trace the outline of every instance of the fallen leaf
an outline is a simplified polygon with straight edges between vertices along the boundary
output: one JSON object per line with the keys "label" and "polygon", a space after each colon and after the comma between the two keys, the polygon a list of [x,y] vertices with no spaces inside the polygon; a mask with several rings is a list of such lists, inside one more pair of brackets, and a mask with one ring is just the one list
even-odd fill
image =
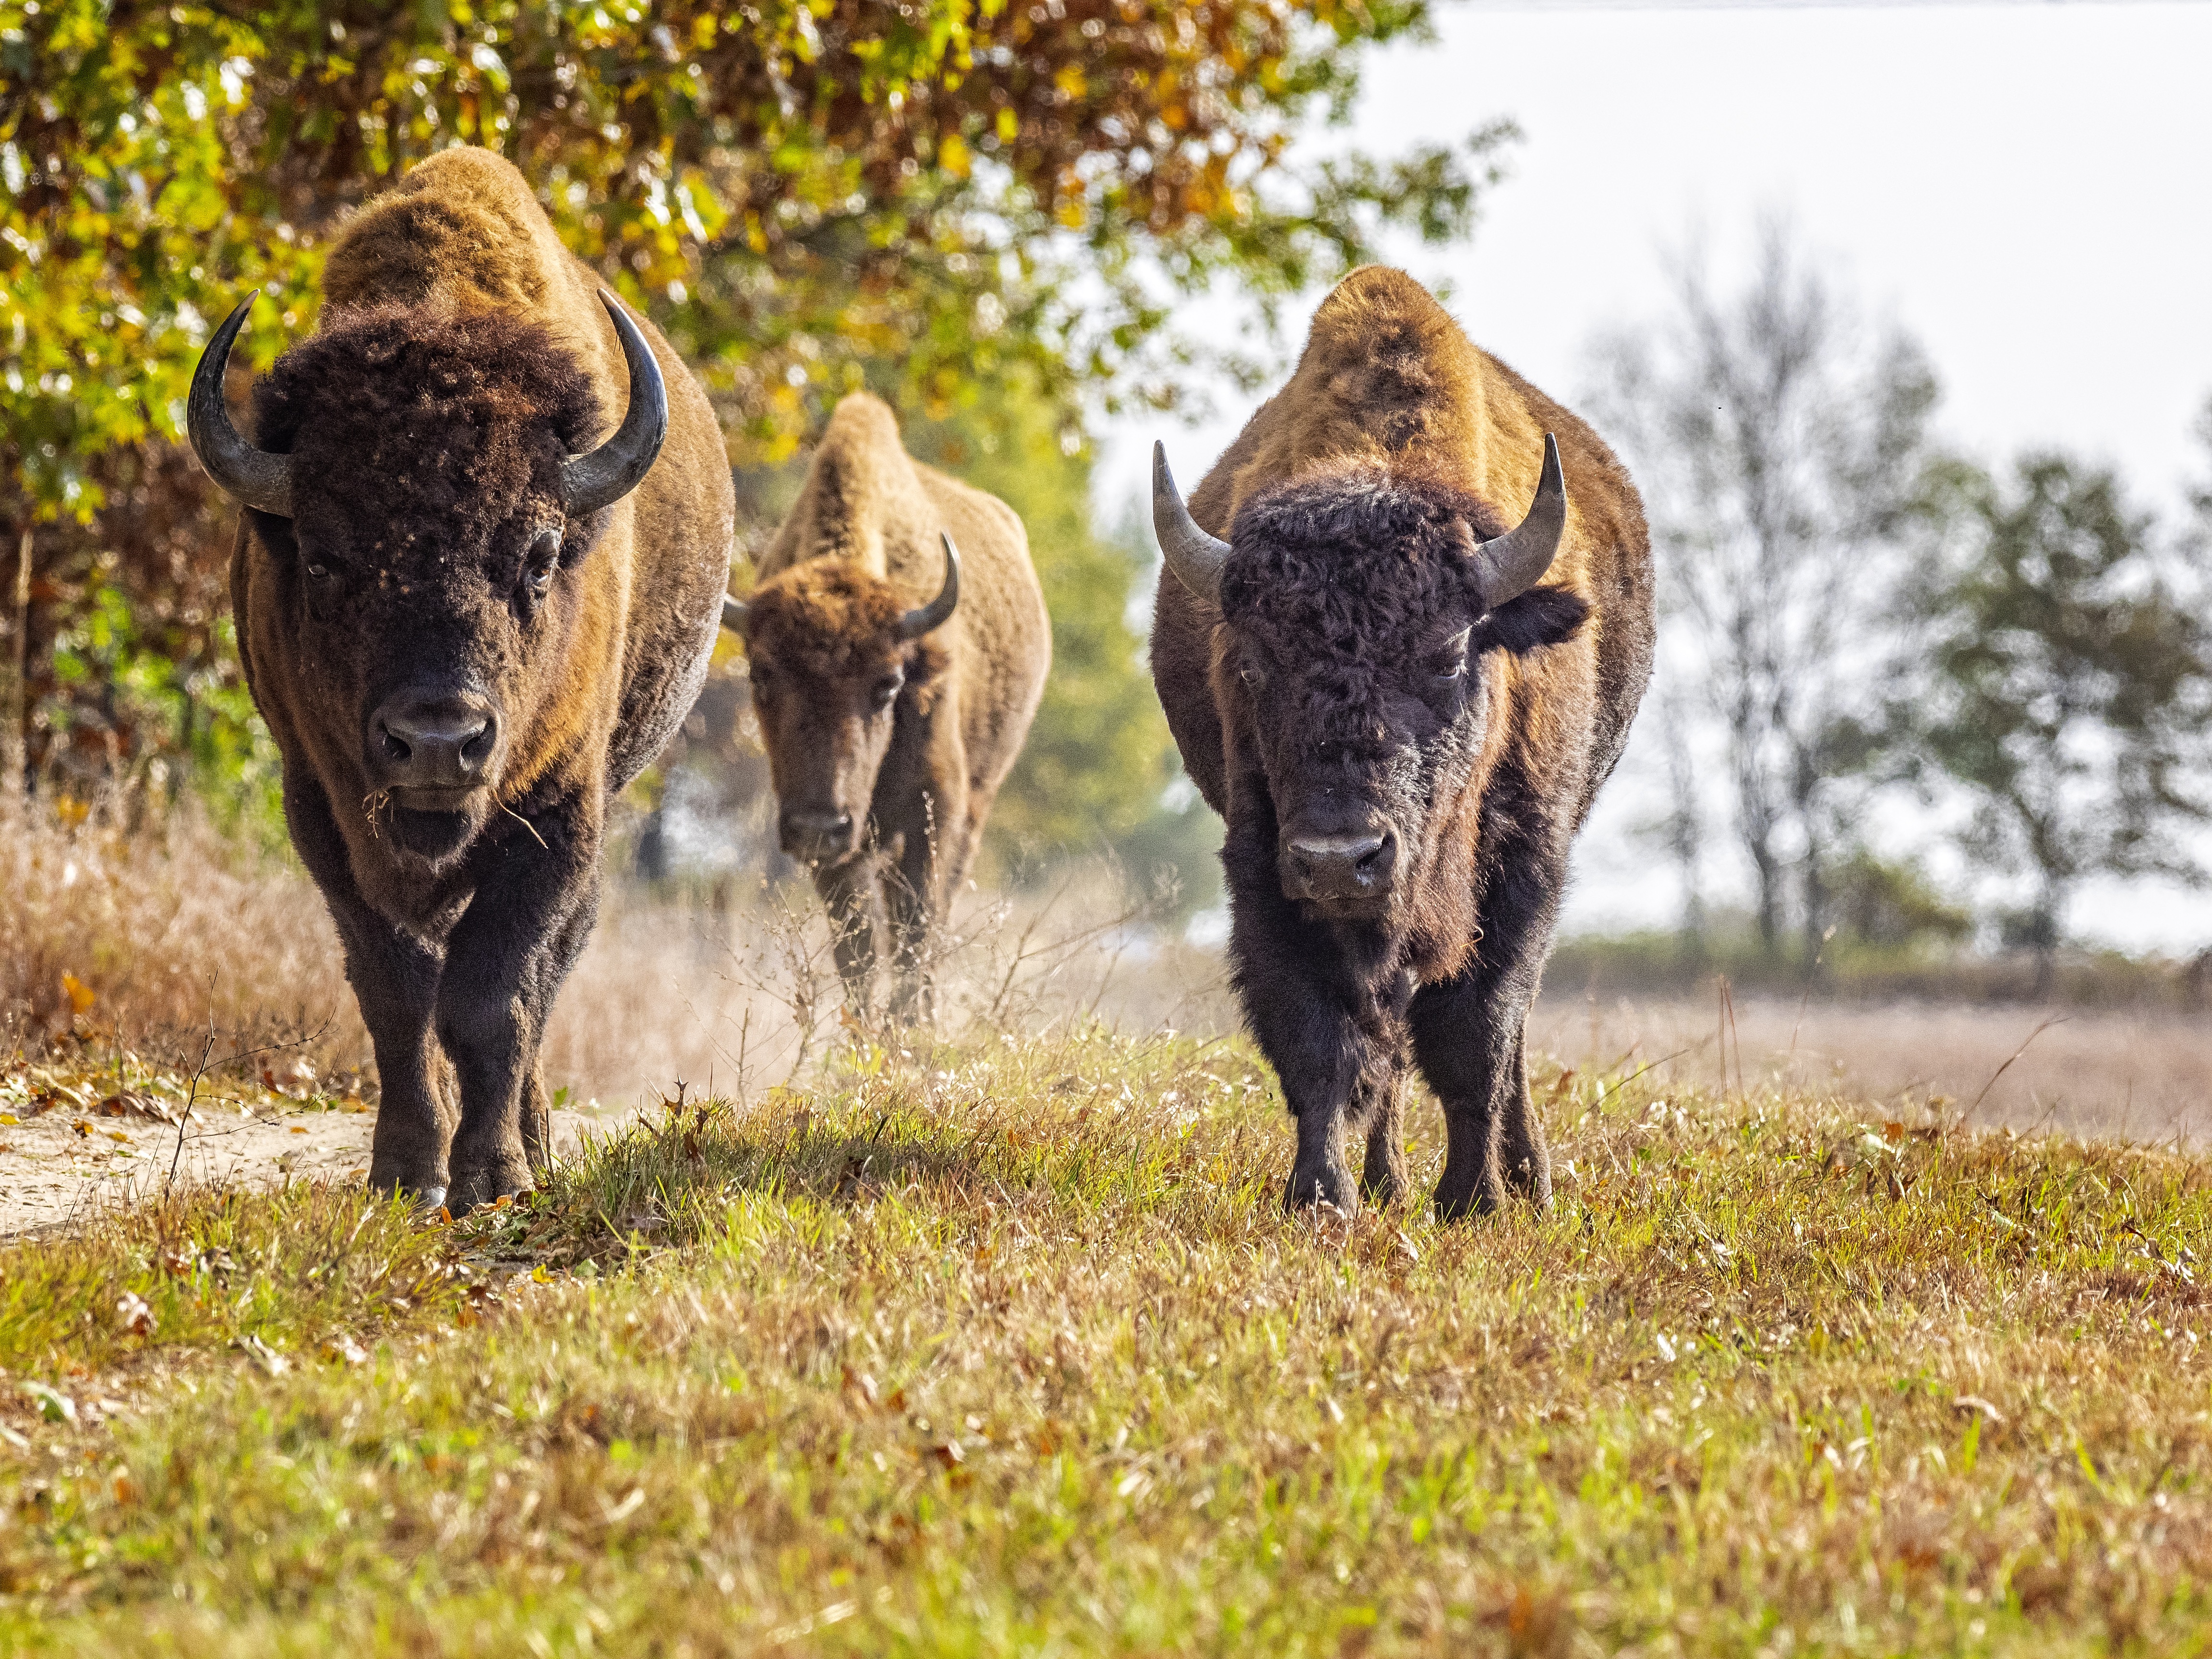
{"label": "fallen leaf", "polygon": [[76,1120],[71,1126],[74,1131],[82,1138],[89,1138],[93,1132],[94,1126],[88,1120]]}
{"label": "fallen leaf", "polygon": [[64,971],[62,976],[64,988],[76,1012],[81,1014],[88,1012],[96,1001],[96,994],[71,973]]}
{"label": "fallen leaf", "polygon": [[309,1133],[308,1128],[303,1126],[295,1126],[289,1127],[289,1133],[295,1134],[304,1135]]}
{"label": "fallen leaf", "polygon": [[641,1487],[635,1487],[617,1504],[605,1510],[605,1517],[607,1523],[611,1525],[626,1519],[644,1504],[645,1496]]}
{"label": "fallen leaf", "polygon": [[21,1384],[22,1392],[37,1404],[41,1415],[48,1421],[74,1424],[77,1419],[77,1408],[75,1401],[47,1384],[33,1381]]}
{"label": "fallen leaf", "polygon": [[156,1318],[150,1306],[134,1292],[126,1292],[116,1304],[118,1323],[126,1333],[141,1336],[151,1336],[156,1327]]}
{"label": "fallen leaf", "polygon": [[258,1337],[250,1334],[239,1339],[234,1346],[250,1358],[271,1378],[282,1377],[291,1368],[289,1360]]}

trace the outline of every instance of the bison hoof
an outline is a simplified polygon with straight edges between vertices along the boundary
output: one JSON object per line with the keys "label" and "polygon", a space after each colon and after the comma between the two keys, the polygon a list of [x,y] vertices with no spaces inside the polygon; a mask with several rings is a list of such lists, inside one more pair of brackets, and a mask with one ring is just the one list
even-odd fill
{"label": "bison hoof", "polygon": [[1285,1207],[1295,1212],[1327,1206],[1348,1218],[1357,1215],[1361,1206],[1358,1192],[1348,1170],[1339,1165],[1326,1164],[1310,1170],[1303,1168],[1294,1170],[1285,1194]]}
{"label": "bison hoof", "polygon": [[498,1199],[531,1190],[532,1182],[526,1163],[518,1158],[510,1165],[505,1163],[475,1170],[455,1170],[446,1200],[447,1206],[456,1218],[465,1214],[479,1206],[495,1202]]}
{"label": "bison hoof", "polygon": [[442,1182],[416,1179],[373,1170],[368,1182],[371,1193],[410,1203],[425,1210],[434,1211],[447,1203],[447,1186]]}

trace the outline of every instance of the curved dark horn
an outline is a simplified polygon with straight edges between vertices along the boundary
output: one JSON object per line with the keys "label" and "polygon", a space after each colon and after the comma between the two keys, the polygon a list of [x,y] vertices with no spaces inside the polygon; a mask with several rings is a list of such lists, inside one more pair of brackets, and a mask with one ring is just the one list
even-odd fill
{"label": "curved dark horn", "polygon": [[1567,502],[1559,450],[1553,435],[1545,434],[1545,458],[1534,499],[1523,521],[1513,531],[1482,544],[1474,555],[1480,567],[1476,580],[1485,610],[1495,610],[1534,586],[1548,571],[1562,542],[1566,520]]}
{"label": "curved dark horn", "polygon": [[649,346],[622,304],[609,292],[601,289],[599,297],[613,321],[621,343],[629,376],[629,407],[618,430],[601,446],[586,454],[570,457],[562,462],[562,478],[568,511],[580,516],[610,505],[635,489],[653,465],[665,441],[668,422],[666,392],[659,368]]}
{"label": "curved dark horn", "polygon": [[1210,534],[1197,525],[1190,514],[1169,468],[1164,444],[1156,441],[1152,471],[1152,513],[1155,532],[1168,567],[1194,597],[1217,604],[1221,576],[1231,544]]}
{"label": "curved dark horn", "polygon": [[940,532],[945,557],[945,575],[939,595],[926,605],[908,610],[901,619],[897,634],[902,640],[912,640],[939,628],[952,616],[959,599],[959,558],[950,532]]}
{"label": "curved dark horn", "polygon": [[723,596],[721,622],[722,626],[740,634],[744,632],[749,611],[749,604],[726,593]]}
{"label": "curved dark horn", "polygon": [[186,424],[188,440],[204,469],[218,487],[246,506],[269,514],[289,518],[293,514],[291,457],[258,450],[237,431],[228,413],[223,392],[228,360],[234,340],[258,296],[258,291],[240,302],[216,331],[199,358],[188,395]]}

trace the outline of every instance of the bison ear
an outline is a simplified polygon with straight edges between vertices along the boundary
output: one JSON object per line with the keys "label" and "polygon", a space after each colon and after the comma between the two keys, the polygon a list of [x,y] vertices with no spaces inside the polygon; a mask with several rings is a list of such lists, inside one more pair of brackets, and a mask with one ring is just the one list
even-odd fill
{"label": "bison ear", "polygon": [[1564,538],[1567,505],[1559,454],[1554,436],[1546,434],[1545,457],[1534,498],[1522,522],[1515,530],[1482,544],[1473,554],[1474,582],[1485,611],[1493,611],[1534,586],[1550,568]]}

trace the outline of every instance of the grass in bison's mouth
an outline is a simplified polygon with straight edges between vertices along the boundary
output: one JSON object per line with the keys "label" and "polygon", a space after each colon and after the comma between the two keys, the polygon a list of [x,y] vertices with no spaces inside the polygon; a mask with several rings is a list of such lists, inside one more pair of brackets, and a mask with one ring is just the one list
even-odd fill
{"label": "grass in bison's mouth", "polygon": [[[674,1109],[592,1148],[531,1201],[441,1228],[352,1191],[189,1197],[0,1253],[0,1360],[12,1381],[0,1465],[0,1644],[58,1651],[731,1652],[1258,1651],[2096,1652],[2185,1646],[2212,1614],[2212,1437],[2203,1272],[2212,1166],[2170,1153],[1959,1133],[1820,1099],[1662,1091],[1657,1079],[1543,1074],[1559,1170],[1557,1212],[1439,1230],[1418,1212],[1292,1221],[1275,1207],[1291,1139],[1269,1079],[1244,1047],[1088,1033],[1054,1039],[991,1039],[907,1059],[860,1047],[820,1090]],[[1434,1179],[1433,1110],[1417,1115],[1416,1171]]]}

